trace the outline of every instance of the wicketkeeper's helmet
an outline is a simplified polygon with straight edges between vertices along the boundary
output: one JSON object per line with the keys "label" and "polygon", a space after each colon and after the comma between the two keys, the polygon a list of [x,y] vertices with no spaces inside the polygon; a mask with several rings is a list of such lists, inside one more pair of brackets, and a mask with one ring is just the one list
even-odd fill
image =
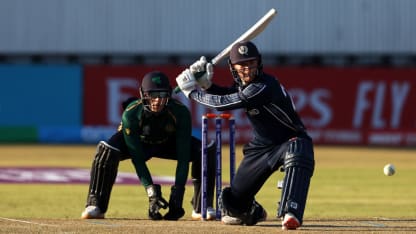
{"label": "wicketkeeper's helmet", "polygon": [[[148,111],[149,100],[153,95],[151,94],[155,94],[158,97],[164,98],[168,98],[168,100],[171,96],[172,90],[168,77],[163,73],[159,71],[155,71],[147,73],[144,77],[143,77],[140,89],[140,96],[143,101],[145,107]],[[167,101],[166,104],[168,103]]]}
{"label": "wicketkeeper's helmet", "polygon": [[154,71],[146,74],[143,78],[141,85],[141,92],[145,92],[164,91],[169,92],[169,96],[170,95],[172,88],[169,81],[168,77],[163,73],[159,71]]}

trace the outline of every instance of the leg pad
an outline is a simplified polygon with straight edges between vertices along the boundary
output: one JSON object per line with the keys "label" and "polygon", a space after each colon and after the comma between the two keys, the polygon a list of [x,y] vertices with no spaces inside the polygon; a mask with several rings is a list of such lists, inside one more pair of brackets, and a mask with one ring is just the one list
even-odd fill
{"label": "leg pad", "polygon": [[107,210],[111,192],[114,183],[117,175],[118,167],[120,159],[120,153],[118,149],[111,146],[104,141],[100,141],[97,147],[97,151],[94,159],[92,164],[91,173],[91,177],[89,189],[89,193],[87,199],[87,206],[91,206],[91,205],[99,207],[104,214]]}

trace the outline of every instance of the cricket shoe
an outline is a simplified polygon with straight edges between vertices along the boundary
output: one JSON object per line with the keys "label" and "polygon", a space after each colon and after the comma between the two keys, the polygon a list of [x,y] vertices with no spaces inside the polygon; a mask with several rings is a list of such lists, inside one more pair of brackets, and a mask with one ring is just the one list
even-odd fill
{"label": "cricket shoe", "polygon": [[83,212],[82,211],[81,218],[84,219],[104,219],[104,213],[102,213],[100,209],[96,206],[87,206]]}
{"label": "cricket shoe", "polygon": [[239,218],[226,215],[225,215],[221,218],[221,222],[226,225],[242,225],[243,223],[241,219]]}
{"label": "cricket shoe", "polygon": [[296,230],[299,226],[300,228],[300,223],[298,219],[291,213],[286,213],[282,222],[282,229],[285,230]]}
{"label": "cricket shoe", "polygon": [[248,218],[245,222],[245,224],[249,226],[257,224],[259,222],[265,221],[267,218],[267,213],[265,209],[257,202],[255,201],[250,211],[250,214]]}
{"label": "cricket shoe", "polygon": [[[216,212],[214,208],[210,207],[207,208],[206,220],[215,220],[216,218]],[[202,220],[202,215],[201,213],[197,213],[194,209],[192,212],[191,218],[196,221],[197,220]]]}

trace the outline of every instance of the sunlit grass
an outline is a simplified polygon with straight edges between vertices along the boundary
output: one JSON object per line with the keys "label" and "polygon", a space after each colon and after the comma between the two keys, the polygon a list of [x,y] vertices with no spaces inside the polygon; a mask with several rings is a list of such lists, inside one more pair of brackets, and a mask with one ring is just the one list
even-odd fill
{"label": "sunlit grass", "polygon": [[[416,218],[416,201],[414,197],[416,190],[415,182],[416,174],[416,150],[409,149],[405,150],[373,148],[363,148],[315,147],[316,166],[309,193],[307,206],[305,212],[305,219],[330,218],[370,218],[377,217],[400,218]],[[0,184],[0,209],[3,217],[16,218],[78,218],[84,206],[87,194],[88,185],[24,184]],[[0,167],[11,166],[61,166],[89,168],[95,152],[95,146],[78,146],[74,145],[66,146],[9,146],[1,145],[0,150]],[[116,184],[113,189],[107,217],[122,218],[147,218],[148,201],[144,189],[141,185],[120,185]],[[275,219],[277,203],[280,199],[280,190],[276,188],[277,181],[283,179],[283,173],[277,171],[266,183],[255,198],[266,208],[270,219]],[[173,176],[176,165],[174,161],[158,159],[148,161],[153,175],[162,175]],[[192,186],[187,186],[184,201],[184,208],[189,216],[191,211],[190,201],[193,191]],[[394,176],[387,177],[382,173],[383,166],[388,163],[394,163],[398,171]],[[121,162],[119,171],[135,172],[130,160]],[[229,179],[227,154],[224,154],[223,165],[223,178],[227,183]],[[170,190],[169,186],[162,186],[164,197],[168,199]],[[237,148],[238,161],[241,161],[241,147]]]}

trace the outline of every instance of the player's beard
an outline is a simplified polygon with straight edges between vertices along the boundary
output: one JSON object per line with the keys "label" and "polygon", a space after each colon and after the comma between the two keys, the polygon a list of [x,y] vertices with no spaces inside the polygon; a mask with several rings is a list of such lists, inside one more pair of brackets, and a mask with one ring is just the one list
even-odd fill
{"label": "player's beard", "polygon": [[250,70],[239,75],[240,77],[240,79],[243,85],[244,86],[248,85],[251,81],[255,79],[258,73],[258,70],[257,69],[253,69],[251,70]]}

